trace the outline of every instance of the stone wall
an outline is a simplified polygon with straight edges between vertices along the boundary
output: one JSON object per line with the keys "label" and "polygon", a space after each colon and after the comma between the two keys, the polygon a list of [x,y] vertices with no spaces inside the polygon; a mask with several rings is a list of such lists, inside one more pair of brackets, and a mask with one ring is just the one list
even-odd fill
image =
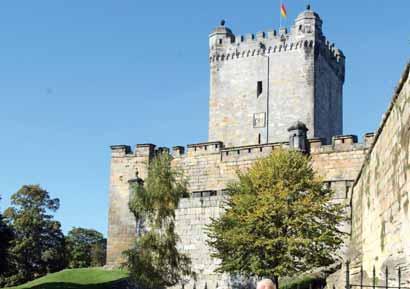
{"label": "stone wall", "polygon": [[[206,244],[205,226],[209,223],[212,217],[217,217],[224,210],[221,206],[223,197],[223,191],[229,183],[237,179],[237,171],[246,169],[257,159],[267,156],[274,150],[280,148],[288,148],[288,143],[279,143],[225,148],[222,142],[209,142],[188,146],[187,152],[182,146],[174,147],[172,151],[174,166],[182,170],[188,182],[188,187],[192,197],[182,200],[179,208],[176,213],[176,229],[181,238],[180,249],[191,256],[194,270],[199,275],[195,287],[203,289],[206,283],[209,289],[215,286],[226,287],[232,281],[226,276],[219,275],[214,273],[219,261],[210,258],[210,250]],[[112,146],[112,165],[110,193],[110,209],[108,255],[108,262],[110,266],[116,266],[122,261],[121,252],[129,248],[135,237],[135,222],[128,209],[129,189],[129,181],[135,178],[136,169],[142,179],[146,176],[147,163],[155,152],[154,145],[138,145],[134,154],[127,146]],[[366,154],[367,147],[371,142],[371,137],[367,137],[363,144],[356,143],[357,138],[353,136],[340,136],[334,138],[332,145],[324,145],[320,139],[313,139],[309,140],[310,153],[313,167],[337,194],[338,199],[345,200],[348,189],[355,179]],[[193,288],[193,280],[184,288]]]}
{"label": "stone wall", "polygon": [[227,147],[284,141],[288,139],[287,129],[296,121],[301,121],[309,127],[308,137],[322,137],[329,143],[332,136],[342,134],[342,89],[344,81],[344,68],[345,62],[343,53],[328,42],[322,33],[322,21],[318,15],[309,9],[298,16],[290,32],[285,29],[242,36],[234,35],[230,29],[224,26],[217,27],[210,36],[210,90],[209,141],[222,141]]}
{"label": "stone wall", "polygon": [[108,229],[107,252],[107,266],[119,266],[124,260],[122,252],[131,247],[135,240],[136,226],[135,218],[130,211],[128,206],[130,195],[130,186],[129,181],[139,177],[146,178],[149,161],[154,152],[154,146],[149,144],[147,145],[138,145],[133,153],[130,147],[124,145],[112,146],[110,182],[109,195],[109,212]]}
{"label": "stone wall", "polygon": [[[346,257],[352,260],[353,271],[357,271],[362,264],[368,280],[372,274],[373,266],[375,266],[379,283],[384,283],[386,266],[393,272],[400,266],[402,267],[402,286],[410,286],[410,218],[409,214],[410,192],[410,80],[409,72],[410,68],[410,63],[404,73],[388,110],[384,117],[382,124],[376,136],[374,144],[365,161],[359,177],[353,187],[352,204],[352,233],[349,253]],[[391,273],[390,285],[397,286],[397,275]]]}
{"label": "stone wall", "polygon": [[328,42],[322,33],[322,21],[318,15],[309,9],[298,16],[290,32],[283,28],[279,32],[273,31],[241,36],[234,35],[230,29],[224,26],[217,27],[210,35],[210,70],[209,141],[222,141],[227,146],[240,146],[253,144],[286,141],[288,137],[287,130],[295,121],[301,121],[309,127],[308,137],[322,137],[329,143],[332,136],[342,134],[342,89],[344,81],[344,68],[345,62],[343,53]]}
{"label": "stone wall", "polygon": [[[319,46],[316,53],[315,60],[315,101],[314,118],[315,136],[325,138],[329,141],[329,137],[342,134],[343,130],[343,95],[344,71],[335,72],[334,63],[329,61],[328,50],[324,49]],[[343,65],[340,69],[344,69]]]}
{"label": "stone wall", "polygon": [[[206,243],[207,238],[204,229],[204,225],[209,223],[211,218],[217,218],[223,211],[223,197],[220,193],[216,196],[208,196],[193,198],[183,199],[180,204],[179,208],[176,212],[176,231],[181,239],[178,249],[182,252],[187,253],[191,258],[193,271],[197,273],[197,281],[190,280],[185,286],[185,288],[193,288],[195,283],[195,288],[227,288],[229,283],[229,278],[213,271],[219,264],[218,260],[211,258],[209,249]],[[177,289],[181,286],[175,286]]]}
{"label": "stone wall", "polygon": [[[290,32],[285,29],[248,35],[244,37],[235,35],[223,23],[210,34],[210,95],[209,142],[191,145],[172,148],[173,166],[182,170],[188,182],[188,187],[191,197],[182,200],[176,214],[176,229],[181,239],[179,249],[192,257],[194,271],[198,274],[197,282],[189,281],[185,288],[201,288],[231,287],[233,279],[214,273],[219,261],[210,258],[210,250],[206,244],[205,228],[212,218],[217,217],[223,212],[223,192],[230,182],[237,180],[237,171],[249,168],[255,160],[267,156],[276,148],[289,148],[289,134],[287,130],[295,121],[302,121],[309,129],[308,151],[314,168],[326,184],[335,191],[337,201],[353,203],[353,229],[345,225],[344,230],[353,232],[351,250],[345,253],[354,256],[357,264],[364,262],[368,271],[371,262],[376,262],[380,268],[387,262],[391,262],[391,255],[399,256],[396,263],[406,260],[408,244],[404,235],[408,227],[407,219],[409,185],[407,181],[409,136],[408,127],[408,81],[404,80],[389,112],[383,127],[377,136],[378,140],[364,167],[363,163],[375,136],[367,133],[363,143],[357,143],[357,137],[350,135],[332,137],[342,133],[342,98],[345,68],[345,59],[343,53],[328,42],[322,33],[322,21],[318,15],[309,9],[298,16]],[[119,266],[124,260],[122,253],[133,245],[136,233],[135,220],[128,208],[130,193],[130,182],[146,177],[149,163],[158,150],[151,144],[136,145],[134,153],[128,145],[112,146],[107,261],[108,266]],[[361,175],[355,186],[351,189],[361,169]]]}

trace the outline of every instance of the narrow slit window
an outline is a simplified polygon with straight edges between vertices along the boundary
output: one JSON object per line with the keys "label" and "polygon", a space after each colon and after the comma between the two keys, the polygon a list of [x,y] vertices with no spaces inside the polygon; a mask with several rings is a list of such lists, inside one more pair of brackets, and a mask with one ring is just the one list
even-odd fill
{"label": "narrow slit window", "polygon": [[261,144],[261,134],[258,134],[258,144]]}
{"label": "narrow slit window", "polygon": [[260,97],[261,93],[262,95],[263,89],[263,85],[262,81],[258,81],[257,84],[257,97]]}

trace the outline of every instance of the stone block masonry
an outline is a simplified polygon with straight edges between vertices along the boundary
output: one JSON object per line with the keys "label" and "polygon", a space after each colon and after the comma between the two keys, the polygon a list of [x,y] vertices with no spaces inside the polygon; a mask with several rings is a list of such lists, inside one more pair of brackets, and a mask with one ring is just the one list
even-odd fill
{"label": "stone block masonry", "polygon": [[[342,135],[343,89],[345,74],[345,58],[342,52],[327,41],[322,32],[322,21],[318,14],[308,9],[298,16],[289,32],[285,29],[242,36],[236,35],[223,23],[212,32],[209,38],[210,86],[209,113],[209,142],[172,147],[172,165],[182,171],[187,179],[190,197],[182,200],[176,214],[176,228],[181,240],[178,247],[192,258],[192,266],[198,277],[197,281],[187,280],[186,289],[224,288],[231,287],[235,280],[228,276],[215,273],[219,261],[211,258],[204,229],[211,219],[219,216],[223,211],[224,191],[230,182],[237,180],[237,172],[249,168],[257,159],[267,156],[276,148],[297,149],[309,154],[313,168],[323,179],[324,183],[336,192],[336,201],[350,203],[351,225],[347,224],[341,229],[351,233],[351,239],[342,253],[352,261],[352,273],[362,265],[368,277],[374,264],[381,273],[386,266],[403,267],[403,280],[410,280],[410,241],[409,198],[410,138],[410,66],[407,67],[388,111],[377,134],[367,133],[360,144],[355,135]],[[149,164],[157,152],[169,152],[168,148],[158,148],[152,144],[140,144],[133,150],[128,146],[122,145],[112,146],[109,197],[110,201],[109,216],[107,260],[108,266],[119,266],[124,260],[122,252],[132,246],[136,235],[136,226],[134,218],[128,208],[130,193],[130,182],[146,178]],[[339,274],[327,283],[338,289],[344,287]],[[383,280],[383,275],[378,275],[378,281]]]}
{"label": "stone block masonry", "polygon": [[[352,225],[352,237],[350,245],[350,254],[346,257],[352,260],[353,271],[358,269],[362,264],[367,281],[372,275],[373,265],[376,269],[377,278],[382,285],[385,281],[384,273],[386,266],[393,272],[402,267],[402,280],[401,287],[410,286],[410,213],[409,209],[410,199],[410,62],[406,68],[396,90],[388,110],[377,133],[374,143],[360,171],[359,177],[353,186],[352,205],[353,214]],[[391,274],[390,281],[391,286],[399,286],[397,274]]]}
{"label": "stone block masonry", "polygon": [[[189,145],[185,153],[184,147],[178,146],[174,147],[171,153],[174,157],[172,165],[182,170],[188,182],[188,187],[191,197],[182,200],[176,214],[176,228],[181,240],[179,247],[181,251],[189,254],[193,262],[193,270],[199,275],[195,284],[196,288],[205,288],[205,283],[209,288],[226,287],[233,282],[228,276],[215,273],[219,260],[212,259],[206,241],[205,227],[211,219],[219,216],[223,211],[223,192],[230,182],[237,180],[237,171],[249,168],[255,160],[269,155],[274,150],[280,148],[290,148],[287,142],[226,148],[222,142],[209,142],[199,144]],[[107,260],[109,266],[117,266],[124,261],[121,253],[132,245],[136,230],[134,218],[127,207],[130,194],[129,181],[135,179],[137,173],[140,178],[146,177],[149,160],[155,155],[156,149],[154,145],[137,145],[135,153],[127,146],[112,146],[111,172],[108,256]],[[318,173],[323,176],[325,182],[336,191],[338,199],[345,201],[348,197],[348,192],[358,173],[365,157],[369,144],[369,134],[366,143],[358,144],[356,136],[343,136],[335,137],[330,145],[323,144],[320,139],[312,139],[308,141],[308,145],[313,166]],[[193,288],[195,281],[191,280],[184,288]]]}
{"label": "stone block masonry", "polygon": [[109,219],[107,247],[107,264],[117,266],[121,265],[124,260],[122,254],[123,251],[131,247],[135,240],[135,236],[136,228],[135,219],[128,207],[130,192],[130,187],[129,182],[137,177],[145,178],[147,176],[149,160],[153,157],[155,145],[146,144],[137,146],[133,154],[129,146],[121,145],[111,147],[112,154],[111,161],[111,168],[109,198]]}
{"label": "stone block masonry", "polygon": [[288,137],[287,130],[293,122],[300,120],[310,128],[307,136],[324,138],[328,144],[333,136],[342,134],[342,99],[345,68],[345,58],[342,52],[327,41],[322,32],[322,20],[315,12],[308,10],[298,16],[290,32],[285,29],[242,36],[234,35],[230,29],[222,25],[212,32],[209,39],[210,51],[209,59],[210,63],[209,141],[222,141],[227,146],[240,146],[258,143],[268,143],[286,141]]}

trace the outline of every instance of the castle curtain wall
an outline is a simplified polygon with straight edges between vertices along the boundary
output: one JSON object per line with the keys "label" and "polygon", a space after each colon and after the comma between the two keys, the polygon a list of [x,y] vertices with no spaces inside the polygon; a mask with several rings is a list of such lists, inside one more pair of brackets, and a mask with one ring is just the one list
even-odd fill
{"label": "castle curtain wall", "polygon": [[[403,275],[402,280],[410,281],[410,214],[409,210],[410,200],[410,85],[409,71],[410,65],[408,65],[396,91],[389,109],[376,136],[375,143],[364,164],[359,177],[353,188],[352,199],[352,238],[348,258],[353,259],[352,268],[357,271],[362,264],[369,283],[372,275],[373,266],[376,266],[377,278],[383,285],[385,278],[384,274],[386,266],[390,268],[390,276],[395,282],[391,282],[391,286],[397,286],[397,269],[401,266]],[[409,283],[403,284],[401,286],[409,286]]]}

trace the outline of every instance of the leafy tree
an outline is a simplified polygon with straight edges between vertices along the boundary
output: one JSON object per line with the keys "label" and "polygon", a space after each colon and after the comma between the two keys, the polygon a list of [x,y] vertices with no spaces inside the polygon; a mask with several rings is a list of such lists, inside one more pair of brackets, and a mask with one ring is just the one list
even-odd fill
{"label": "leafy tree", "polygon": [[[10,261],[9,259],[9,255],[8,251],[10,246],[10,243],[13,238],[13,233],[11,229],[7,223],[5,221],[1,213],[0,214],[0,261],[1,259],[0,266],[0,278],[1,280],[4,274],[8,272],[8,266]],[[0,279],[0,285],[1,287],[1,282],[2,283]]]}
{"label": "leafy tree", "polygon": [[179,238],[175,231],[175,211],[178,206],[180,198],[187,194],[186,184],[181,173],[171,167],[171,157],[166,153],[162,153],[157,155],[150,164],[147,178],[144,184],[141,179],[136,181],[133,186],[133,193],[129,205],[130,209],[133,213],[136,219],[138,232],[137,233],[138,237],[133,248],[125,252],[127,259],[126,267],[129,269],[131,279],[138,287],[148,289],[155,289],[168,287],[176,285],[186,276],[193,275],[190,269],[191,262],[188,256],[179,252],[176,248]]}
{"label": "leafy tree", "polygon": [[8,208],[4,214],[8,221],[12,226],[15,236],[11,243],[10,252],[12,260],[12,267],[6,279],[8,285],[23,283],[51,272],[59,271],[65,267],[64,242],[64,236],[61,230],[61,226],[59,222],[54,220],[49,211],[54,212],[58,210],[59,206],[59,200],[50,198],[49,193],[37,185],[25,185],[19,191],[12,195],[11,199],[12,207]]}
{"label": "leafy tree", "polygon": [[333,192],[324,187],[322,182],[315,174],[310,164],[309,158],[296,151],[276,150],[268,157],[258,161],[246,172],[238,173],[239,181],[229,186],[226,212],[218,219],[214,219],[208,228],[209,245],[215,249],[213,256],[221,260],[218,271],[241,275],[249,277],[268,277],[274,279],[278,286],[278,277],[289,276],[315,268],[332,264],[335,260],[335,253],[340,247],[343,242],[343,233],[338,229],[340,224],[345,220],[343,206],[332,201]]}
{"label": "leafy tree", "polygon": [[92,245],[91,250],[91,266],[94,267],[100,267],[105,265],[106,263],[107,242],[107,241],[105,238]]}
{"label": "leafy tree", "polygon": [[96,250],[102,250],[102,244],[104,239],[103,235],[99,232],[95,230],[91,229],[77,228],[73,228],[68,234],[66,238],[67,255],[68,259],[68,264],[70,268],[78,268],[96,266],[100,266],[104,265],[104,262],[101,262],[101,255],[105,255],[105,252],[99,252],[98,254]]}

